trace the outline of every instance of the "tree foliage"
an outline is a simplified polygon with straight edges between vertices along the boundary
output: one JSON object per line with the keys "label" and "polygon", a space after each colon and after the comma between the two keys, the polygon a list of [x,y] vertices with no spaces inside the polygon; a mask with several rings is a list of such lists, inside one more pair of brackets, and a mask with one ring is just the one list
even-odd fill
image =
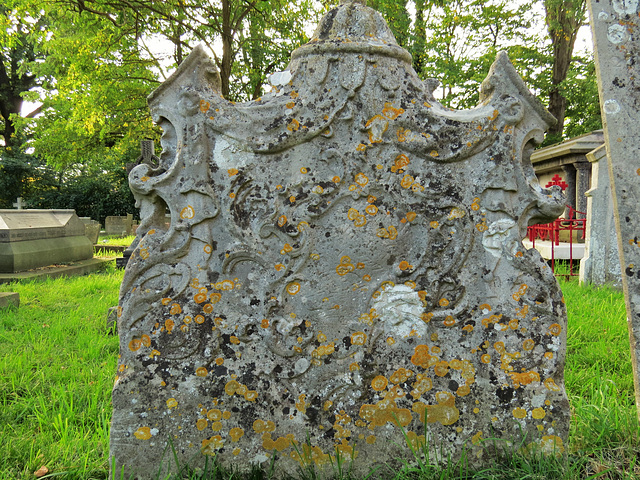
{"label": "tree foliage", "polygon": [[[220,71],[222,95],[235,102],[261,97],[269,74],[285,68],[292,50],[306,41],[309,26],[339,0],[188,0],[60,0],[4,0],[0,12],[0,207],[9,207],[17,196],[27,197],[31,206],[77,208],[80,213],[98,218],[115,212],[130,213],[134,205],[126,184],[126,166],[139,156],[139,141],[144,138],[157,139],[160,130],[151,123],[145,97],[200,43],[206,46]],[[593,61],[573,54],[577,31],[584,20],[584,0],[368,0],[368,5],[382,12],[400,44],[412,54],[415,69],[423,79],[435,77],[442,86],[435,93],[444,105],[462,109],[477,104],[479,86],[499,50],[506,50],[526,82],[562,121],[548,141],[559,139],[561,134],[576,135],[600,127]],[[40,105],[31,112],[23,112],[26,101]],[[161,53],[156,45],[164,44],[166,53]],[[535,28],[546,24],[546,32]]]}

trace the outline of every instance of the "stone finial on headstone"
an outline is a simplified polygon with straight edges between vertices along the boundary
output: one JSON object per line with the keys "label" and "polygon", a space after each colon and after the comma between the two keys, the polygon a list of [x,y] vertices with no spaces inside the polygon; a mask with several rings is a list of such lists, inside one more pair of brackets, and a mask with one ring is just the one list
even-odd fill
{"label": "stone finial on headstone", "polygon": [[13,203],[13,207],[14,207],[19,210],[23,209],[24,204],[22,200],[22,197],[18,197],[15,203]]}
{"label": "stone finial on headstone", "polygon": [[[525,249],[521,241],[529,224],[554,220],[565,207],[559,186],[546,191],[539,186],[527,156],[554,119],[529,92],[504,53],[499,55],[482,87],[482,105],[470,111],[453,111],[440,105],[413,70],[409,53],[399,47],[381,15],[359,3],[348,1],[324,16],[309,43],[294,51],[287,73],[274,78],[274,91],[253,102],[234,104],[220,97],[213,62],[197,48],[149,99],[152,116],[164,129],[160,169],[141,163],[129,173],[130,186],[141,207],[140,242],[130,258],[121,289],[119,373],[114,387],[111,450],[116,471],[148,478],[172,470],[171,459],[162,456],[169,438],[179,461],[203,464],[206,454],[247,469],[277,455],[276,468],[292,474],[309,467],[330,470],[337,457],[354,460],[353,473],[365,473],[376,464],[395,466],[411,455],[405,443],[426,444],[443,456],[482,464],[497,442],[552,453],[563,453],[568,432],[569,408],[563,381],[567,321],[562,296],[551,270],[537,252]],[[164,214],[168,207],[172,219],[167,229]]]}

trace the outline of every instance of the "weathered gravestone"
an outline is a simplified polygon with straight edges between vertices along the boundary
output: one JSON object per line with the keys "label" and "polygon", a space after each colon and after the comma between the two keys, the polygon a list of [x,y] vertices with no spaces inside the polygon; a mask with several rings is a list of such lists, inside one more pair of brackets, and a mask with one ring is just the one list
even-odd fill
{"label": "weathered gravestone", "polygon": [[0,210],[0,273],[13,273],[54,264],[71,262],[89,259],[93,257],[93,246],[91,242],[85,235],[85,225],[77,216],[74,210]]}
{"label": "weathered gravestone", "polygon": [[122,236],[131,235],[133,231],[133,223],[134,223],[132,214],[129,214],[125,216],[107,216],[105,219],[105,234],[110,235],[120,235]]}
{"label": "weathered gravestone", "polygon": [[100,223],[94,220],[89,217],[79,217],[82,222],[84,223],[85,227],[85,236],[95,245],[98,240],[101,227]]}
{"label": "weathered gravestone", "polygon": [[[536,181],[528,156],[553,119],[521,81],[505,54],[500,54],[482,87],[480,107],[460,113],[441,107],[432,94],[434,82],[421,82],[381,16],[358,2],[345,2],[325,15],[310,43],[295,50],[288,70],[278,75],[276,92],[242,105],[222,100],[215,66],[198,47],[150,98],[150,108],[164,132],[160,166],[141,165],[132,170],[129,183],[141,207],[140,243],[130,259],[122,285],[118,325],[121,353],[113,397],[111,452],[117,476],[123,470],[145,479],[170,468],[175,454],[182,463],[204,464],[204,453],[246,469],[252,463],[266,464],[277,454],[276,467],[291,474],[309,465],[330,470],[338,455],[353,462],[356,473],[411,457],[405,438],[415,446],[427,441],[433,451],[457,460],[465,449],[472,463],[485,462],[494,445],[563,453],[569,427],[569,409],[563,381],[566,318],[562,295],[550,269],[536,251],[526,251],[520,242],[530,223],[552,221],[565,207],[559,189],[541,190]],[[171,227],[165,229],[165,207],[171,211]]]}
{"label": "weathered gravestone", "polygon": [[640,419],[640,372],[637,365],[640,355],[640,224],[638,220],[640,209],[640,135],[640,33],[638,0],[612,0],[594,1],[589,1],[590,22],[594,39],[596,64],[599,88],[599,95],[605,134],[605,143],[610,162],[610,179],[613,196],[623,288],[625,292],[637,407]]}
{"label": "weathered gravestone", "polygon": [[601,146],[586,155],[592,166],[591,189],[586,192],[588,199],[585,239],[585,256],[581,259],[579,277],[581,283],[590,283],[596,285],[602,285],[606,283],[617,286],[621,286],[621,274],[613,210],[613,199],[610,186],[606,150],[605,145]]}

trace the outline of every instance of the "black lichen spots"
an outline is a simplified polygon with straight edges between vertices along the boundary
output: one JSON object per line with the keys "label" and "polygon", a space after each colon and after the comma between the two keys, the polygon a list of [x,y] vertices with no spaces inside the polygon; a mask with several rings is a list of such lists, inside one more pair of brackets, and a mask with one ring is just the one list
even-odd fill
{"label": "black lichen spots", "polygon": [[496,395],[500,401],[501,404],[507,404],[511,402],[515,396],[516,393],[514,389],[510,387],[502,387],[496,390]]}

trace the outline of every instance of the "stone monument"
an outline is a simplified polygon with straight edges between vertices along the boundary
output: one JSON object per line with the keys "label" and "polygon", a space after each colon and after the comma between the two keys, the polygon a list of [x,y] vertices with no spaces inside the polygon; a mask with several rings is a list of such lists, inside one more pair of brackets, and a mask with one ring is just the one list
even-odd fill
{"label": "stone monument", "polygon": [[[489,460],[494,446],[562,454],[567,439],[570,413],[563,380],[567,320],[562,294],[550,269],[536,251],[526,250],[520,241],[531,223],[552,221],[565,209],[559,187],[544,191],[538,184],[528,157],[554,119],[527,89],[504,53],[499,55],[481,89],[481,105],[467,112],[443,108],[433,97],[434,81],[422,82],[413,70],[409,53],[399,47],[381,15],[359,2],[347,1],[326,13],[310,42],[294,51],[287,70],[271,77],[274,91],[255,101],[237,105],[220,98],[218,72],[201,48],[196,48],[171,77],[148,98],[153,117],[164,130],[159,166],[139,165],[130,172],[130,185],[141,208],[140,243],[129,260],[121,289],[118,324],[121,352],[114,390],[110,449],[115,472],[143,479],[173,469],[174,455],[182,464],[203,465],[206,455],[247,470],[252,463],[267,466],[275,454],[278,471],[295,474],[301,467],[331,471],[339,455],[357,474],[412,457],[407,444],[428,446],[442,461],[459,459],[463,451],[475,465]],[[167,206],[172,216],[169,228],[164,224]]]}
{"label": "stone monument", "polygon": [[91,259],[93,255],[93,244],[85,235],[85,225],[77,216],[74,210],[7,210],[0,210],[0,273],[15,273],[59,263],[65,263]]}
{"label": "stone monument", "polygon": [[640,126],[638,119],[640,112],[640,33],[638,0],[609,0],[595,1],[588,2],[593,38],[601,108],[605,135],[605,143],[609,159],[611,189],[613,194],[616,226],[623,287],[625,293],[635,389],[636,403],[640,420],[640,371],[637,364],[640,354],[640,225],[638,221],[640,210]]}
{"label": "stone monument", "polygon": [[610,186],[608,164],[605,145],[602,145],[585,156],[592,165],[591,188],[585,194],[588,199],[586,214],[585,255],[581,260],[579,278],[581,283],[590,283],[596,285],[610,284],[619,287],[621,283],[621,275],[613,208],[613,199]]}

